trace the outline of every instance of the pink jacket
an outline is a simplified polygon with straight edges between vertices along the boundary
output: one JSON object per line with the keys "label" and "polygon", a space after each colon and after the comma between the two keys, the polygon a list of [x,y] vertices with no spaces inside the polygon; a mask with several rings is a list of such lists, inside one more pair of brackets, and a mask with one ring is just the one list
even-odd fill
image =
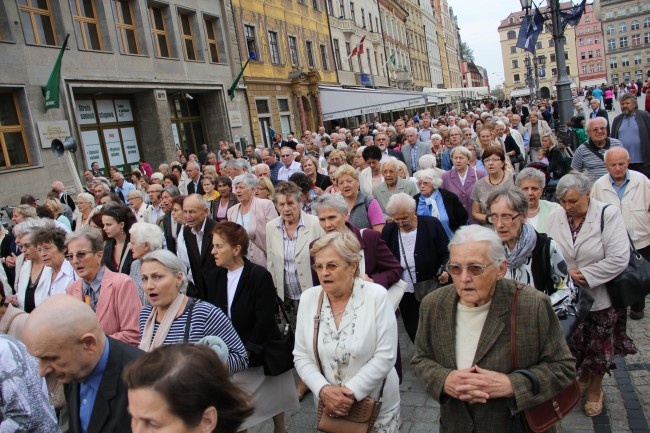
{"label": "pink jacket", "polygon": [[[100,293],[96,308],[96,314],[106,335],[131,345],[138,346],[140,340],[139,333],[139,314],[142,307],[134,281],[127,275],[113,272],[105,268],[102,280]],[[83,300],[83,280],[78,279],[68,287],[67,294]]]}

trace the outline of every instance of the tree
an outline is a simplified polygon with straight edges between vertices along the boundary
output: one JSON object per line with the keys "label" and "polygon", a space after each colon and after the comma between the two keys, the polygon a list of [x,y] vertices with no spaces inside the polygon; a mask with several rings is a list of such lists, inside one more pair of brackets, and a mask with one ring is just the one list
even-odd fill
{"label": "tree", "polygon": [[505,99],[505,94],[504,89],[502,84],[498,84],[491,90],[490,94],[497,99],[501,100]]}
{"label": "tree", "polygon": [[469,62],[474,63],[474,55],[473,51],[466,42],[462,41],[460,43],[460,55],[462,60]]}

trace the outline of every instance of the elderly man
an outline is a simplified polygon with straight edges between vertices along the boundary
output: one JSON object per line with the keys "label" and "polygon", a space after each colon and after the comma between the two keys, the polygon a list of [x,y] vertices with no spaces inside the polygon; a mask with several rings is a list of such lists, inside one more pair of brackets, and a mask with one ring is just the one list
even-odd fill
{"label": "elderly man", "polygon": [[125,179],[122,173],[118,172],[115,172],[112,178],[115,186],[115,192],[119,197],[123,204],[127,204],[128,193],[133,190],[135,190],[135,186],[127,181]]}
{"label": "elderly man", "polygon": [[144,353],[120,341],[106,336],[96,316],[90,307],[79,300],[65,295],[57,295],[49,298],[35,310],[26,321],[23,337],[30,354],[39,359],[41,376],[52,373],[64,387],[69,417],[70,431],[74,433],[131,433],[131,421],[128,410],[127,390],[121,378],[124,367]]}
{"label": "elderly man", "polygon": [[610,126],[607,111],[600,107],[601,101],[596,98],[592,98],[590,105],[590,109],[591,109],[588,113],[588,118],[591,119],[598,117],[604,118],[606,121],[606,127],[607,135],[610,136]]}
{"label": "elderly man", "polygon": [[583,118],[587,118],[587,116],[584,109],[583,104],[581,101],[576,100],[574,103],[574,107],[575,109],[574,113],[574,117],[577,117],[582,116]]}
{"label": "elderly man", "polygon": [[221,168],[223,175],[231,178],[232,180],[235,177],[244,173],[244,165],[240,159],[229,159],[222,163]]}
{"label": "elderly man", "polygon": [[144,200],[142,192],[139,190],[131,190],[128,195],[128,202],[138,222],[149,222],[151,219],[151,207]]}
{"label": "elderly man", "polygon": [[526,154],[528,153],[530,138],[528,130],[521,121],[521,117],[517,114],[513,114],[510,120],[511,125],[511,129],[516,130],[522,137]]}
{"label": "elderly man", "polygon": [[[619,208],[622,214],[626,228],[635,247],[644,258],[650,261],[650,180],[641,173],[629,170],[630,158],[628,151],[622,147],[614,147],[605,152],[604,161],[608,173],[604,175],[595,182],[592,188],[591,197],[602,202],[608,203]],[[638,303],[631,306],[630,313],[630,318],[638,320],[644,317],[645,299],[641,299]]]}
{"label": "elderly man", "polygon": [[410,176],[419,169],[418,164],[420,157],[426,154],[431,154],[431,145],[427,143],[418,142],[418,132],[416,128],[412,127],[409,127],[404,130],[407,141],[406,145],[402,146],[401,150]]}
{"label": "elderly man", "polygon": [[161,206],[161,197],[163,188],[162,185],[156,184],[152,184],[148,186],[147,191],[150,201],[150,205],[149,220],[145,222],[153,224],[158,224],[159,219],[163,216],[164,212]]}
{"label": "elderly man", "polygon": [[401,151],[395,150],[388,147],[390,143],[390,139],[387,133],[383,132],[380,132],[375,135],[374,144],[379,148],[382,154],[382,159],[387,156],[391,156],[395,157],[404,163],[404,157]]}
{"label": "elderly man", "polygon": [[294,161],[294,151],[291,147],[287,146],[283,146],[280,150],[280,154],[282,166],[280,168],[278,172],[277,181],[288,181],[292,174],[302,171],[300,163]]}
{"label": "elderly man", "polygon": [[618,115],[612,122],[611,136],[620,140],[630,156],[630,160],[629,169],[643,173],[646,177],[650,177],[650,113],[638,109],[637,97],[632,94],[625,94],[619,98],[622,114]]}
{"label": "elderly man", "polygon": [[259,163],[252,168],[253,174],[255,174],[258,178],[262,177],[271,178],[271,171],[268,165],[264,163]]}
{"label": "elderly man", "polygon": [[97,180],[94,187],[93,188],[93,194],[95,198],[96,204],[99,205],[100,203],[101,197],[111,192],[109,185],[102,181]]}
{"label": "elderly man", "polygon": [[188,177],[187,189],[188,195],[197,193],[201,195],[205,194],[203,189],[202,182],[203,177],[200,170],[200,166],[197,162],[193,161],[189,161],[186,166],[185,171]]}
{"label": "elderly man", "polygon": [[59,200],[65,205],[69,206],[73,213],[76,208],[74,201],[70,195],[65,192],[64,184],[60,181],[54,181],[51,186],[52,191],[57,191]]}
{"label": "elderly man", "polygon": [[380,163],[380,170],[383,181],[373,188],[373,195],[379,204],[385,217],[388,217],[386,207],[389,200],[393,195],[402,192],[409,194],[411,196],[415,196],[419,191],[415,183],[398,176],[398,160],[394,157],[384,157]]}
{"label": "elderly man", "polygon": [[421,142],[429,142],[431,138],[432,131],[431,122],[431,118],[429,117],[425,117],[422,122],[422,126],[419,131],[418,134],[418,140]]}
{"label": "elderly man", "polygon": [[268,166],[270,170],[270,178],[274,186],[278,181],[278,173],[280,169],[283,165],[277,160],[277,156],[273,150],[268,148],[264,148],[261,153],[262,162]]}
{"label": "elderly man", "polygon": [[571,168],[585,173],[593,182],[608,173],[604,163],[604,153],[612,147],[622,146],[622,143],[616,139],[607,137],[607,120],[601,117],[596,117],[587,121],[586,130],[589,140],[579,146],[576,150],[571,164]]}
{"label": "elderly man", "polygon": [[359,125],[359,134],[357,140],[358,141],[362,143],[364,138],[370,135],[371,136],[370,132],[369,131],[369,127],[367,123],[364,122]]}
{"label": "elderly man", "polygon": [[186,225],[183,229],[184,244],[179,243],[178,248],[186,248],[186,255],[179,254],[180,257],[187,257],[190,262],[184,264],[191,270],[194,281],[194,287],[188,287],[188,296],[193,296],[202,299],[206,299],[206,292],[208,285],[206,279],[208,273],[217,267],[211,253],[213,247],[212,240],[212,232],[217,223],[208,217],[209,209],[209,205],[201,195],[194,194],[187,197],[183,204],[183,211],[186,221]]}
{"label": "elderly man", "polygon": [[142,306],[133,280],[127,275],[110,271],[102,263],[104,243],[102,233],[94,228],[87,226],[76,232],[69,233],[66,239],[67,257],[79,278],[66,289],[68,294],[87,303],[96,314],[105,333],[113,338],[135,346],[140,343],[138,322],[140,310]]}

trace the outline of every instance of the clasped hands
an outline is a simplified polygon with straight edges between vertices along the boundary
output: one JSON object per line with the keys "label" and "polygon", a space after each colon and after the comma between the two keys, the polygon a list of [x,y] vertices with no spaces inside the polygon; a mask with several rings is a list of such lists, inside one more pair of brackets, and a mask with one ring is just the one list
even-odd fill
{"label": "clasped hands", "polygon": [[447,376],[444,386],[444,392],[451,397],[470,403],[485,403],[490,399],[506,397],[510,397],[514,395],[514,390],[508,376],[502,373],[492,371],[483,369],[475,365],[470,368],[461,370],[454,370]]}
{"label": "clasped hands", "polygon": [[329,416],[346,416],[355,400],[354,393],[348,388],[331,385],[322,386],[319,396],[320,400],[324,403],[326,409]]}

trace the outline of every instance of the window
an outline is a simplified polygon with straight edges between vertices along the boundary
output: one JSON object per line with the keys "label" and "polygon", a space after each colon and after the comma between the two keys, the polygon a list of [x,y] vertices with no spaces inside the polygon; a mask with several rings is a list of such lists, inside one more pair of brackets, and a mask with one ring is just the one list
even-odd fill
{"label": "window", "polygon": [[[320,44],[319,46],[322,69],[325,71],[329,71],[328,60],[326,45],[324,44]],[[375,60],[376,58],[376,51],[375,53]]]}
{"label": "window", "polygon": [[603,67],[602,63],[598,63],[597,66],[597,70],[598,72],[602,72],[603,71]]}
{"label": "window", "polygon": [[615,33],[615,29],[614,25],[611,24],[607,26],[606,33],[608,35],[613,35]]}
{"label": "window", "polygon": [[157,56],[167,58],[171,57],[165,21],[165,10],[159,6],[149,5],[152,30],[152,34]]}
{"label": "window", "polygon": [[611,76],[611,80],[613,85],[618,85],[619,83],[619,81],[618,74],[612,74]]}
{"label": "window", "polygon": [[620,48],[624,48],[628,47],[628,37],[626,36],[624,37],[620,37],[619,40],[619,46]]}
{"label": "window", "polygon": [[371,59],[371,55],[370,50],[367,50],[366,53],[367,60],[369,69],[369,73],[372,74],[373,74],[372,64]]}
{"label": "window", "polygon": [[289,36],[288,39],[290,58],[292,65],[299,65],[299,60],[297,46],[297,40],[295,36]]}
{"label": "window", "polygon": [[555,45],[554,39],[549,39],[548,42],[548,47],[554,47]]}
{"label": "window", "polygon": [[361,8],[360,11],[361,12],[362,28],[366,29],[366,21],[364,8]]}
{"label": "window", "polygon": [[552,68],[551,71],[552,77],[556,77],[557,75],[557,68]]}
{"label": "window", "polygon": [[356,17],[355,13],[354,4],[353,2],[350,2],[350,16],[352,21],[356,24]]}
{"label": "window", "polygon": [[345,16],[345,0],[339,0],[339,6],[340,14],[339,18],[344,20]]}
{"label": "window", "polygon": [[595,67],[592,63],[589,67],[590,73],[594,73],[595,71]]}
{"label": "window", "polygon": [[514,74],[513,77],[513,79],[515,83],[519,83],[520,81],[520,74]]}
{"label": "window", "polygon": [[587,38],[587,45],[591,45],[592,43],[592,38],[590,37],[591,38]]}
{"label": "window", "polygon": [[15,93],[8,91],[0,91],[0,169],[15,168],[21,166],[25,166],[30,164],[30,156],[27,149],[27,142],[22,122],[22,118],[19,109],[20,106]]}
{"label": "window", "polygon": [[580,55],[582,60],[584,60],[586,57],[585,52],[581,52]]}
{"label": "window", "polygon": [[554,63],[555,61],[556,63],[556,56],[553,52],[551,55],[550,53],[550,62]]}
{"label": "window", "polygon": [[616,40],[614,39],[608,39],[607,44],[607,48],[610,50],[616,49]]}
{"label": "window", "polygon": [[55,33],[52,12],[50,5],[50,0],[19,0],[20,17],[25,37],[26,43],[31,44],[57,46],[57,38]]}
{"label": "window", "polygon": [[516,39],[517,37],[516,32],[513,30],[511,30],[507,32],[507,39]]}
{"label": "window", "polygon": [[569,66],[566,66],[566,73],[567,75],[571,75],[570,68]]}
{"label": "window", "polygon": [[640,24],[638,20],[633,20],[630,27],[630,30],[639,30],[640,28]]}
{"label": "window", "polygon": [[584,38],[580,38],[579,40],[579,44],[580,46],[584,46]]}
{"label": "window", "polygon": [[122,53],[131,54],[139,54],[139,51],[136,34],[136,29],[132,5],[130,0],[115,0],[115,9],[116,25],[121,42],[120,49]]}
{"label": "window", "polygon": [[282,132],[285,136],[292,132],[291,123],[291,113],[289,107],[289,100],[285,98],[278,98],[277,101],[278,105],[278,109],[280,117],[280,124]]}
{"label": "window", "polygon": [[206,38],[208,46],[209,60],[213,63],[220,63],[220,51],[223,51],[219,49],[221,32],[221,26],[219,18],[214,18],[205,18]]}
{"label": "window", "polygon": [[644,20],[644,22],[643,27],[646,28],[650,28],[650,17],[646,17]]}
{"label": "window", "polygon": [[638,81],[642,81],[643,79],[643,71],[639,70],[638,69],[635,73],[635,79]]}
{"label": "window", "polygon": [[587,73],[587,69],[586,65],[583,65],[582,68],[582,74],[586,74]]}
{"label": "window", "polygon": [[602,56],[601,53],[601,49],[597,49],[596,52],[596,57],[599,58]]}
{"label": "window", "polygon": [[536,46],[537,49],[541,49],[543,48],[542,41],[537,41]]}
{"label": "window", "polygon": [[619,26],[619,33],[623,33],[627,31],[627,23],[625,22],[621,22]]}
{"label": "window", "polygon": [[268,38],[270,54],[271,62],[273,64],[280,64],[280,59],[278,41],[278,37],[277,32],[273,31],[268,31]]}
{"label": "window", "polygon": [[346,50],[346,54],[348,63],[349,71],[354,71],[353,67],[353,63],[350,55],[351,53],[351,46],[349,42],[346,42],[345,44]]}
{"label": "window", "polygon": [[339,40],[334,38],[333,42],[334,50],[334,55],[335,65],[337,70],[341,70],[342,68],[341,56]]}
{"label": "window", "polygon": [[181,36],[185,58],[186,60],[193,61],[197,61],[196,44],[194,37],[192,22],[192,15],[185,13],[179,13],[179,22],[180,26]]}
{"label": "window", "polygon": [[244,31],[246,42],[248,54],[248,58],[254,60],[260,60],[257,54],[255,27],[248,25],[244,25]]}
{"label": "window", "polygon": [[585,22],[587,22],[587,23],[591,22],[591,18],[588,14],[585,18]]}
{"label": "window", "polygon": [[594,41],[595,44],[599,44],[600,42],[600,38],[599,36],[595,36]]}
{"label": "window", "polygon": [[644,32],[644,42],[645,44],[649,44],[650,42],[650,32],[646,32],[645,34]]}
{"label": "window", "polygon": [[634,65],[641,65],[642,63],[642,58],[641,54],[635,54],[634,57]]}
{"label": "window", "polygon": [[517,47],[515,46],[510,46],[510,54],[516,54],[516,51]]}
{"label": "window", "polygon": [[637,46],[641,44],[641,39],[640,34],[633,34],[631,38],[631,42],[632,46]]}
{"label": "window", "polygon": [[588,57],[589,59],[593,58],[593,50],[589,50],[588,53]]}
{"label": "window", "polygon": [[631,76],[630,72],[625,72],[624,75],[624,80],[625,82],[629,82],[630,80],[630,76]]}
{"label": "window", "polygon": [[565,59],[565,60],[569,60],[569,53],[565,51],[564,53]]}
{"label": "window", "polygon": [[313,49],[313,45],[312,41],[306,41],[306,48],[308,64],[309,67],[315,67],[315,62]]}
{"label": "window", "polygon": [[518,62],[518,60],[517,59],[513,59],[511,62],[512,64],[512,68],[515,69],[519,67]]}
{"label": "window", "polygon": [[610,68],[615,69],[618,67],[617,62],[617,57],[613,56],[611,57],[610,58]]}
{"label": "window", "polygon": [[319,4],[319,0],[312,0],[312,5],[313,9],[318,11],[319,9],[320,11]]}
{"label": "window", "polygon": [[102,47],[95,4],[93,0],[70,0],[74,24],[75,31],[80,48],[87,50],[92,50],[101,51]]}

